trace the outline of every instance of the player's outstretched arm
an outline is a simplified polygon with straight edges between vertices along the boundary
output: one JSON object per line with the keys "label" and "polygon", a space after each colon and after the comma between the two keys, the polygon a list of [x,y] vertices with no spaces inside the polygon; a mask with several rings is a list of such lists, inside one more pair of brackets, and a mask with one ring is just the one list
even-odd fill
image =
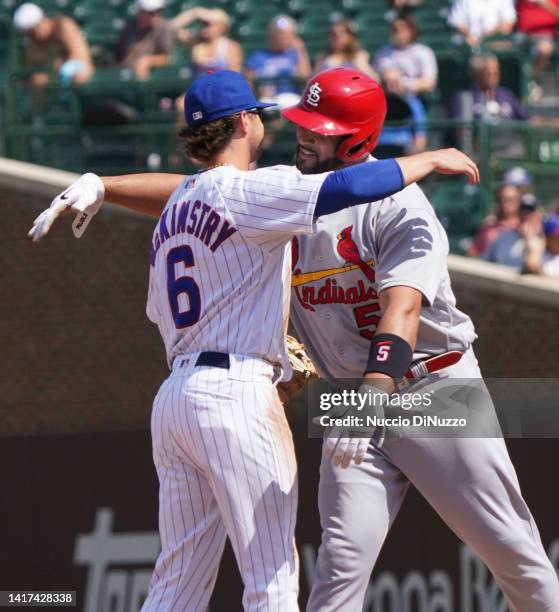
{"label": "player's outstretched arm", "polygon": [[169,197],[184,178],[182,175],[158,173],[135,174],[110,177],[100,177],[92,173],[83,175],[54,199],[49,207],[36,218],[28,235],[35,242],[47,234],[56,219],[65,212],[71,210],[78,213],[73,224],[73,230],[76,237],[80,237],[84,232],[91,219],[97,212],[105,200],[143,214],[159,217]]}
{"label": "player's outstretched arm", "polygon": [[475,184],[479,182],[480,178],[479,170],[475,162],[466,155],[455,148],[450,148],[426,152],[406,157],[397,158],[396,161],[400,167],[404,180],[406,186],[422,179],[432,172],[443,174],[462,174],[466,175],[470,184]]}
{"label": "player's outstretched arm", "polygon": [[446,149],[414,155],[409,157],[366,162],[343,168],[328,174],[321,185],[314,213],[315,217],[331,214],[348,207],[379,200],[391,196],[410,184],[423,178],[432,172],[447,174],[466,174],[471,184],[479,182],[479,172],[475,163],[466,155],[455,149]]}
{"label": "player's outstretched arm", "polygon": [[163,173],[145,173],[143,174],[134,174],[106,177],[100,177],[105,187],[105,199],[114,204],[122,206],[143,214],[156,217],[160,216],[170,196],[184,179],[184,175]]}

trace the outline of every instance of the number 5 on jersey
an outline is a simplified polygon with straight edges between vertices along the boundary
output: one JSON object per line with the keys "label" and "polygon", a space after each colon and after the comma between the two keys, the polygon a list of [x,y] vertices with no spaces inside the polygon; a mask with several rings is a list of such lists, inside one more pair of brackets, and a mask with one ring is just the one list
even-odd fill
{"label": "number 5 on jersey", "polygon": [[176,328],[180,329],[191,326],[199,320],[201,309],[201,297],[200,290],[194,278],[183,273],[181,274],[183,267],[185,272],[195,265],[191,247],[184,245],[172,249],[167,256],[167,289],[169,302]]}

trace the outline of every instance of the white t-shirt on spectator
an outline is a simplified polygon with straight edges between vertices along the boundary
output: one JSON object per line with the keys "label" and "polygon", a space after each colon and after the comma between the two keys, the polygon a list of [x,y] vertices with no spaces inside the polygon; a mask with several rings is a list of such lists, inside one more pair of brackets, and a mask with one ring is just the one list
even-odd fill
{"label": "white t-shirt on spectator", "polygon": [[559,255],[555,255],[546,250],[543,255],[542,260],[542,266],[543,270],[546,275],[554,276],[559,278]]}
{"label": "white t-shirt on spectator", "polygon": [[438,68],[436,58],[432,49],[425,45],[418,43],[414,43],[403,49],[389,45],[382,48],[378,53],[375,62],[375,69],[381,73],[385,68],[395,67],[399,69],[405,79],[415,79],[429,77],[437,78],[438,74]]}
{"label": "white t-shirt on spectator", "polygon": [[448,19],[449,24],[455,27],[466,27],[472,36],[482,37],[494,30],[502,24],[516,22],[516,13],[513,0],[454,0]]}

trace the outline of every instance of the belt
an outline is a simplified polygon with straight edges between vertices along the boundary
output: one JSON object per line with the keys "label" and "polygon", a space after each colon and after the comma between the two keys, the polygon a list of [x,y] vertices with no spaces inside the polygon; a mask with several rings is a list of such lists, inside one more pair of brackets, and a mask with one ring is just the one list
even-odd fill
{"label": "belt", "polygon": [[397,388],[401,390],[413,382],[422,378],[429,374],[451,366],[457,363],[462,358],[463,353],[459,351],[450,351],[445,353],[420,360],[407,371],[402,379],[397,383]]}
{"label": "belt", "polygon": [[228,353],[215,352],[211,351],[207,351],[205,352],[201,352],[196,362],[195,366],[208,366],[226,369],[230,369],[230,359]]}

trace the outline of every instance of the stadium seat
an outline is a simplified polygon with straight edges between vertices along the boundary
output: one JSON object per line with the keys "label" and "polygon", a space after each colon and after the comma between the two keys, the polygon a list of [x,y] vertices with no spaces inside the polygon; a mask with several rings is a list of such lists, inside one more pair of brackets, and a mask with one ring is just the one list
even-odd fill
{"label": "stadium seat", "polygon": [[434,188],[427,183],[422,186],[426,192],[436,212],[438,217],[448,234],[452,253],[464,253],[464,240],[472,237],[481,223],[486,212],[486,205],[481,188],[471,186],[461,179],[454,178],[438,179]]}
{"label": "stadium seat", "polygon": [[327,15],[316,16],[311,14],[303,16],[299,21],[299,33],[307,43],[307,37],[314,37],[319,36],[322,38],[323,46],[324,48],[328,43],[328,35],[330,27],[330,23]]}
{"label": "stadium seat", "polygon": [[265,19],[269,21],[275,16],[281,12],[281,4],[274,2],[262,2],[259,0],[239,0],[231,6],[233,16],[241,18],[245,17],[250,19],[257,18]]}

